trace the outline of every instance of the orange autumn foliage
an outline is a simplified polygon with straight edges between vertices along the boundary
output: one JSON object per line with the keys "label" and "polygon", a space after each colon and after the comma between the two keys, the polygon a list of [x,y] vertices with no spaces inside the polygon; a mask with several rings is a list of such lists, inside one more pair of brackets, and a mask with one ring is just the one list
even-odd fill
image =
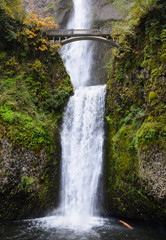
{"label": "orange autumn foliage", "polygon": [[34,27],[38,30],[44,30],[46,28],[57,28],[60,27],[56,24],[55,23],[53,18],[52,17],[48,17],[42,18],[40,17],[36,14],[30,14],[24,19],[23,23],[28,26]]}
{"label": "orange autumn foliage", "polygon": [[36,14],[30,14],[24,19],[23,23],[25,26],[23,30],[19,35],[20,38],[24,38],[25,44],[26,46],[30,46],[29,45],[34,48],[34,50],[44,51],[47,50],[50,45],[50,44],[46,37],[44,33],[44,30],[49,28],[56,28],[60,27],[56,24],[55,25],[54,19],[50,17],[42,18],[40,17]]}

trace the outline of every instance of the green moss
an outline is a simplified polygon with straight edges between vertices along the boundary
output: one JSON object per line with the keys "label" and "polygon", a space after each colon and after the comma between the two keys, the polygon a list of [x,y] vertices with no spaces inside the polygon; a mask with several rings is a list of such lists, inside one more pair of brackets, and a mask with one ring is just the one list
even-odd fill
{"label": "green moss", "polygon": [[[107,206],[112,214],[119,215],[127,217],[150,220],[152,213],[157,212],[154,218],[156,217],[164,220],[164,215],[163,213],[164,207],[162,207],[148,196],[144,185],[139,178],[138,171],[139,173],[139,164],[137,156],[138,148],[144,149],[148,146],[152,146],[156,137],[154,134],[155,131],[148,131],[149,129],[155,129],[151,126],[156,127],[156,124],[150,124],[148,130],[146,124],[146,128],[148,132],[147,135],[140,136],[140,130],[135,122],[135,121],[139,122],[141,120],[137,120],[136,117],[129,122],[125,119],[121,122],[125,122],[120,129],[116,132],[113,126],[114,121],[109,119],[110,130],[109,135],[109,139],[107,143],[107,157],[109,158],[109,162],[107,172],[108,176],[107,177],[107,201],[109,201],[108,206]],[[158,142],[161,147],[161,139],[159,139]]]}
{"label": "green moss", "polygon": [[[42,42],[47,42],[46,36],[41,32],[37,32],[36,39],[24,38],[22,30],[23,24],[12,19],[0,8],[0,19],[11,27],[12,25],[12,30],[15,34],[16,38],[12,38],[8,31],[4,37],[4,29],[1,31],[0,35],[0,143],[6,153],[0,156],[0,177],[5,184],[2,188],[0,195],[0,212],[2,219],[9,220],[40,216],[48,209],[53,209],[57,203],[58,195],[60,160],[61,153],[59,132],[64,109],[73,88],[69,77],[64,66],[61,58],[57,51],[57,47],[52,47],[48,45],[48,48],[42,51],[38,48],[34,47],[36,43]],[[31,170],[23,174],[22,169],[27,163],[29,160]],[[5,169],[4,160],[9,162],[10,171]],[[4,40],[6,36],[12,39]],[[27,160],[25,156],[31,157]],[[6,24],[5,29],[9,30]],[[2,29],[4,24],[1,24]],[[3,181],[4,177],[7,180]],[[16,168],[18,171],[14,172]]]}
{"label": "green moss", "polygon": [[19,185],[20,192],[21,191],[30,192],[31,190],[30,184],[31,186],[33,184],[35,180],[31,177],[25,176],[23,176]]}
{"label": "green moss", "polygon": [[[7,130],[8,137],[15,145],[21,145],[25,148],[42,148],[51,144],[53,137],[53,131],[58,127],[57,124],[62,115],[64,106],[72,90],[72,86],[69,78],[63,66],[62,61],[58,55],[54,53],[53,59],[54,59],[53,65],[54,69],[49,72],[49,68],[52,68],[52,58],[48,52],[48,57],[50,61],[47,65],[44,59],[29,60],[28,63],[20,63],[20,65],[15,63],[19,60],[15,59],[14,62],[9,61],[13,58],[8,55],[5,55],[6,59],[0,62],[3,73],[0,80],[1,93],[0,98],[1,107],[0,108],[0,115]],[[8,72],[5,71],[7,62],[11,62],[8,68]],[[9,74],[12,77],[8,78]],[[9,73],[9,68],[11,69]]]}
{"label": "green moss", "polygon": [[[165,206],[163,202],[155,198],[153,194],[149,194],[148,184],[142,180],[139,174],[140,162],[139,154],[142,153],[146,155],[154,149],[158,149],[158,152],[165,152],[166,140],[165,126],[166,120],[165,108],[166,104],[165,92],[166,84],[165,78],[166,70],[164,63],[165,59],[164,56],[166,48],[165,41],[165,10],[166,5],[165,1],[161,0],[154,1],[152,0],[146,8],[143,1],[139,1],[138,6],[133,9],[133,19],[122,31],[120,35],[120,46],[114,54],[112,61],[112,65],[110,69],[109,78],[107,85],[106,110],[106,119],[109,126],[109,131],[107,131],[106,154],[109,169],[106,170],[107,176],[107,201],[108,208],[112,214],[141,219],[154,219],[165,222]],[[139,11],[142,3],[142,12]],[[125,33],[124,29],[128,30]],[[136,10],[138,14],[135,15]]]}
{"label": "green moss", "polygon": [[157,98],[157,94],[154,92],[150,92],[149,95],[149,101],[152,101]]}

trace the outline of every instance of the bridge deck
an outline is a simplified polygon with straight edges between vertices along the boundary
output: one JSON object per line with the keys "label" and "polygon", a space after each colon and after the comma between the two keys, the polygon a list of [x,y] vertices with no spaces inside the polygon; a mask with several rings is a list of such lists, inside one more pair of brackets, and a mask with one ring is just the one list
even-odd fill
{"label": "bridge deck", "polygon": [[53,41],[53,44],[55,41],[59,41],[60,44],[63,45],[67,44],[71,42],[83,40],[87,40],[100,41],[110,44],[114,47],[118,47],[119,46],[116,42],[115,43],[113,38],[112,40],[111,33],[112,33],[111,29],[107,30],[109,29],[46,29],[45,32],[49,39]]}
{"label": "bridge deck", "polygon": [[47,36],[50,37],[63,37],[86,36],[109,36],[112,32],[111,30],[107,30],[93,29],[47,29],[46,32]]}

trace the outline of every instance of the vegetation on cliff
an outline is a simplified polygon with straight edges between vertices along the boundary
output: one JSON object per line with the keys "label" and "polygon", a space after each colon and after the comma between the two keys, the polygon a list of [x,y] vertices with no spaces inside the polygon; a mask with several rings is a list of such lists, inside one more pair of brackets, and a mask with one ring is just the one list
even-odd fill
{"label": "vegetation on cliff", "polygon": [[21,6],[21,1],[13,1],[3,0],[0,4],[0,19],[1,23],[0,30],[0,180],[1,184],[0,189],[0,218],[5,219],[15,219],[39,214],[46,209],[54,207],[57,201],[57,193],[59,177],[58,173],[60,158],[59,129],[64,107],[69,96],[72,90],[72,86],[61,59],[57,51],[58,46],[51,46],[43,31],[43,27],[57,27],[53,22],[51,18],[42,19],[35,15],[27,15]]}
{"label": "vegetation on cliff", "polygon": [[128,217],[162,221],[166,223],[166,207],[165,203],[166,197],[166,181],[165,177],[166,171],[166,130],[165,126],[166,122],[166,100],[165,96],[166,82],[166,2],[163,0],[146,0],[148,1],[137,0],[132,10],[131,18],[120,27],[116,28],[114,36],[119,38],[120,46],[117,50],[114,50],[114,54],[110,62],[110,68],[109,79],[107,87],[106,115],[109,131],[107,142],[107,159],[109,166],[109,171],[107,171],[108,186],[107,199],[108,208],[112,214],[121,215]]}

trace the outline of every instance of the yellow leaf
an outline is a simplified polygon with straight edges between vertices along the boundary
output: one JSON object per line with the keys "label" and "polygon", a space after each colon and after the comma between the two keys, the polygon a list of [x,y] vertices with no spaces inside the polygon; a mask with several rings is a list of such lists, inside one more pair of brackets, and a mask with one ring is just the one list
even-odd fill
{"label": "yellow leaf", "polygon": [[44,51],[48,49],[46,45],[41,45],[39,48],[39,50]]}

